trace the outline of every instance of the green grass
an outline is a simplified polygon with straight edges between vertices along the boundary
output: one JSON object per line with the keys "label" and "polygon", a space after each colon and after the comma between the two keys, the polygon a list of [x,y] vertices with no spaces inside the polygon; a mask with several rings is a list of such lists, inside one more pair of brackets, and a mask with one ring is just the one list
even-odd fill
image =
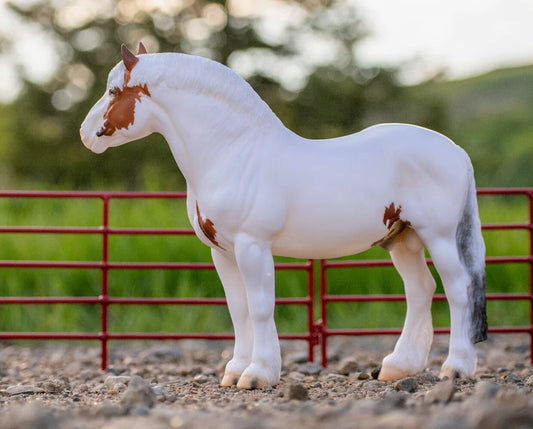
{"label": "green grass", "polygon": [[[231,323],[226,306],[173,306],[111,305],[109,311],[109,330],[114,332],[231,332]],[[109,270],[109,295],[116,297],[223,297],[223,290],[215,272],[210,270]],[[100,270],[82,269],[6,269],[0,269],[0,296],[99,296],[101,275]],[[77,200],[0,199],[0,225],[21,226],[97,226],[101,225],[102,203],[98,200]],[[99,261],[101,257],[101,239],[100,235],[50,234],[1,234],[0,256],[1,260]],[[0,313],[0,331],[98,332],[100,328],[100,308],[96,305],[12,305],[3,307]],[[210,251],[193,236],[110,236],[109,241],[109,257],[110,261],[210,262]],[[111,200],[110,225],[116,227],[189,227],[183,200]],[[329,328],[402,327],[406,303],[332,303],[328,305],[328,324]],[[328,294],[373,293],[403,293],[402,281],[394,268],[328,269]],[[529,218],[526,197],[483,197],[479,198],[482,222],[509,222],[526,223]],[[526,264],[499,264],[487,266],[487,288],[489,292],[528,292],[529,268]],[[527,255],[529,247],[528,232],[521,230],[484,232],[488,256]],[[487,304],[490,325],[524,325],[528,323],[529,307],[527,302],[504,301]],[[282,297],[306,296],[306,273],[302,272],[277,270],[277,296]],[[306,315],[304,306],[277,306],[276,318],[280,332],[304,332],[306,328]],[[448,305],[440,302],[432,305],[435,326],[449,326]],[[388,258],[388,253],[377,247],[355,257],[360,258]],[[443,293],[439,282],[437,293]],[[315,318],[319,315],[317,304]]]}

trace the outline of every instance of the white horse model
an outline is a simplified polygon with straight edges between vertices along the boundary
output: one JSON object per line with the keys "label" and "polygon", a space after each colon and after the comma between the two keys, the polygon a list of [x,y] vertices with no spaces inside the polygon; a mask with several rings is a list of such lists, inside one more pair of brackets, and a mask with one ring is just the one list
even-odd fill
{"label": "white horse model", "polygon": [[379,244],[390,252],[394,264],[405,284],[407,312],[404,328],[392,353],[384,358],[379,379],[390,380],[417,373],[425,367],[433,335],[430,307],[436,284],[425,263],[424,246],[428,249],[443,283],[451,313],[450,352],[440,371],[440,378],[472,375],[476,367],[475,343],[486,339],[487,329],[485,310],[485,249],[480,227],[472,165],[465,152],[443,135],[420,127],[401,124],[378,125],[348,136],[327,140],[307,140],[288,130],[246,82],[228,68],[209,60],[177,53],[147,54],[141,43],[137,56],[122,46],[122,61],[110,71],[106,92],[86,116],[80,131],[83,144],[96,154],[158,131],[164,136],[187,183],[187,208],[189,218],[199,239],[212,248],[212,257],[224,288],[235,332],[234,354],[226,367],[221,385],[250,389],[276,384],[280,378],[281,361],[278,337],[274,320],[275,290],[273,255],[303,258],[333,258],[357,253]]}

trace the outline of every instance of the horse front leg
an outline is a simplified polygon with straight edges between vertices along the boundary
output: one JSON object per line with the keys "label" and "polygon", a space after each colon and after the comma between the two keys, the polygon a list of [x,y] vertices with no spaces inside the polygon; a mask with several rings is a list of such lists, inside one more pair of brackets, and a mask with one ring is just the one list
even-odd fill
{"label": "horse front leg", "polygon": [[253,349],[251,363],[242,374],[236,386],[245,389],[261,388],[266,385],[275,385],[279,381],[281,369],[281,361],[279,341],[274,319],[275,293],[275,279],[273,258],[269,243],[261,242],[245,234],[240,234],[235,242],[235,257],[246,288],[246,294],[248,305],[248,310],[253,332]]}
{"label": "horse front leg", "polygon": [[253,338],[253,334],[248,309],[246,290],[235,259],[233,255],[229,255],[223,254],[215,249],[211,250],[213,261],[220,279],[223,285],[228,306],[234,329],[235,337],[234,352],[231,360],[227,363],[221,385],[225,387],[236,385],[241,375],[250,364],[252,358]]}

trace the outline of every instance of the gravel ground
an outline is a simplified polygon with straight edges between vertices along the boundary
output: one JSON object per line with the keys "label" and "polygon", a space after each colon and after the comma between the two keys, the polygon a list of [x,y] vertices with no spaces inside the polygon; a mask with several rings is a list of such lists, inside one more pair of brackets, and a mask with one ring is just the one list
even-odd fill
{"label": "gravel ground", "polygon": [[222,388],[218,385],[224,364],[231,355],[232,343],[191,341],[136,344],[111,342],[110,367],[105,373],[98,369],[99,349],[94,343],[79,345],[60,343],[26,346],[15,343],[0,343],[0,428],[96,428],[117,429],[158,428],[247,429],[302,427],[309,429],[330,427],[343,428],[507,428],[533,428],[533,369],[529,362],[529,337],[525,335],[499,335],[478,346],[479,365],[476,375],[468,379],[437,382],[438,370],[446,355],[448,337],[436,336],[427,370],[419,375],[394,382],[380,382],[375,379],[382,357],[392,349],[395,337],[330,339],[330,365],[325,369],[316,364],[306,362],[305,343],[282,342],[283,366],[282,380],[279,385],[251,391],[234,388]]}

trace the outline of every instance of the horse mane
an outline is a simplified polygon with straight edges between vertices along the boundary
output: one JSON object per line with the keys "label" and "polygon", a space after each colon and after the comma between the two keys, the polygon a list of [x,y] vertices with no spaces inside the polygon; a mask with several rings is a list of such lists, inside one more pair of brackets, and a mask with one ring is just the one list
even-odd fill
{"label": "horse mane", "polygon": [[280,122],[269,106],[265,103],[248,82],[231,69],[217,62],[201,57],[178,53],[160,53],[156,54],[143,54],[142,59],[135,67],[131,82],[132,84],[145,83],[152,85],[166,84],[170,89],[190,91],[211,96],[243,114],[253,117],[262,122],[274,119]]}

